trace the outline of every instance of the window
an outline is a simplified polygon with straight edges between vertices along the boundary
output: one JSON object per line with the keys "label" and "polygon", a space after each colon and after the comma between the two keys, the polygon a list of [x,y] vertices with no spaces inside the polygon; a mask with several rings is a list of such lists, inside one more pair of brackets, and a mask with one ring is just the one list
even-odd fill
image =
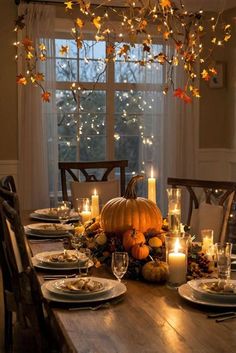
{"label": "window", "polygon": [[[163,99],[162,88],[164,72],[164,66],[158,65],[142,66],[136,62],[143,59],[142,43],[131,49],[129,61],[125,61],[122,57],[118,57],[116,61],[109,61],[106,66],[103,61],[106,50],[106,45],[104,41],[96,42],[88,37],[83,48],[78,49],[74,40],[67,38],[67,34],[60,34],[55,40],[55,57],[50,59],[55,61],[56,73],[56,86],[55,95],[58,130],[58,148],[60,161],[92,161],[110,159],[129,159],[128,174],[149,173],[152,165],[155,171],[158,167],[158,154],[161,137],[161,119],[163,115]],[[158,42],[154,47],[157,53],[164,52],[164,45]],[[62,46],[69,48],[65,56],[60,50]],[[73,83],[76,83],[76,89],[72,92],[70,88]],[[122,43],[114,43],[114,45],[122,45]]]}

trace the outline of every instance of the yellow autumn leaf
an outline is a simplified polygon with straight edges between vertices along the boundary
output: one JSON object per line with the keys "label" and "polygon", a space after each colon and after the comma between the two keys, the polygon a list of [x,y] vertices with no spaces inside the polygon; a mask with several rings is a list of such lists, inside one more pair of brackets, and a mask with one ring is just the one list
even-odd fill
{"label": "yellow autumn leaf", "polygon": [[84,26],[84,22],[79,18],[77,18],[76,21],[76,25],[80,28],[82,28]]}
{"label": "yellow autumn leaf", "polygon": [[39,47],[40,51],[46,51],[46,46],[42,43],[38,45],[40,46]]}
{"label": "yellow autumn leaf", "polygon": [[232,35],[228,34],[226,36],[225,34],[224,41],[226,42],[232,37],[230,36]]}
{"label": "yellow autumn leaf", "polygon": [[73,1],[65,1],[64,3],[66,6],[66,10],[72,10],[73,3],[71,2]]}
{"label": "yellow autumn leaf", "polygon": [[205,69],[201,72],[201,74],[202,78],[206,81],[208,81],[210,78],[209,72]]}
{"label": "yellow autumn leaf", "polygon": [[26,58],[29,60],[31,60],[34,56],[29,50],[26,55]]}
{"label": "yellow autumn leaf", "polygon": [[101,27],[101,22],[100,24],[101,20],[101,18],[102,17],[98,16],[94,18],[93,21],[94,26],[99,30]]}

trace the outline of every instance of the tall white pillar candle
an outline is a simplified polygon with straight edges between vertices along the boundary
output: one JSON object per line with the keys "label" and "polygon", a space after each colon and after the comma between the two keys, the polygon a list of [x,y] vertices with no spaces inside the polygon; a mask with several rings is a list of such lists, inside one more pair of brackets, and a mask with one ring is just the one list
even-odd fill
{"label": "tall white pillar candle", "polygon": [[99,194],[98,196],[97,192],[95,188],[94,193],[92,196],[92,202],[91,206],[92,218],[94,218],[98,216],[99,214]]}
{"label": "tall white pillar candle", "polygon": [[154,202],[155,204],[156,202],[156,180],[153,176],[153,168],[151,171],[151,177],[148,178],[148,199]]}

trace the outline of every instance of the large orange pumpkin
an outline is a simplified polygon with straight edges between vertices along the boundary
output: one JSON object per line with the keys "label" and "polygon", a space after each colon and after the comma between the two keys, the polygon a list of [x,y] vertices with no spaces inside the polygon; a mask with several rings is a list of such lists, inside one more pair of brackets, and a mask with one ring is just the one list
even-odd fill
{"label": "large orange pumpkin", "polygon": [[155,203],[145,198],[137,197],[136,194],[135,188],[137,181],[143,178],[143,176],[134,176],[129,182],[127,188],[125,192],[124,197],[119,197],[112,199],[105,204],[101,212],[101,226],[105,232],[123,232],[128,229],[133,228],[143,233],[147,231],[151,228],[159,232],[162,226],[162,216],[161,212]]}

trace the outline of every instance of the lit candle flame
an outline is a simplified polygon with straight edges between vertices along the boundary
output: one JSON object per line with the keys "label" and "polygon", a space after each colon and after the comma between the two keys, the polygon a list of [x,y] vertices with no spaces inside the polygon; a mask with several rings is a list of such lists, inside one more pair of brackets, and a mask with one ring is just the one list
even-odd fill
{"label": "lit candle flame", "polygon": [[153,178],[153,167],[151,167],[151,178]]}
{"label": "lit candle flame", "polygon": [[94,195],[97,195],[97,191],[98,190],[94,189]]}
{"label": "lit candle flame", "polygon": [[178,237],[175,242],[174,249],[174,253],[178,253],[180,248],[180,244],[179,239]]}

